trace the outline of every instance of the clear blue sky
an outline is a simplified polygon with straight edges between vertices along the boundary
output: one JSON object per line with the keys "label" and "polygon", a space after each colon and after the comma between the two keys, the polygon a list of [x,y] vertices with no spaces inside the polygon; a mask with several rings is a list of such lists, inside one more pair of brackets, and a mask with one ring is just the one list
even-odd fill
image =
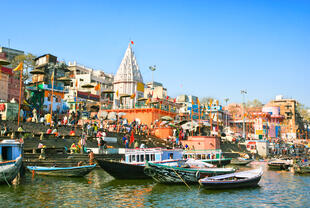
{"label": "clear blue sky", "polygon": [[11,47],[39,55],[50,53],[57,56],[60,60],[71,61],[76,60],[81,64],[115,74],[130,40],[135,42],[134,50],[145,82],[151,81],[152,76],[148,66],[156,64],[158,69],[154,74],[155,80],[163,83],[168,90],[168,94],[173,97],[183,93],[196,95],[200,97],[211,96],[219,99],[230,98],[230,102],[242,102],[242,97],[239,90],[244,89],[248,90],[247,100],[260,99],[264,104],[279,94],[290,98],[294,98],[310,107],[309,85],[310,65],[310,1],[304,0],[266,0],[246,1],[223,0],[185,1],[180,0],[128,1],[72,1],[22,1],[2,0],[0,10],[1,19],[0,40],[0,46],[7,46],[9,38],[11,42]]}

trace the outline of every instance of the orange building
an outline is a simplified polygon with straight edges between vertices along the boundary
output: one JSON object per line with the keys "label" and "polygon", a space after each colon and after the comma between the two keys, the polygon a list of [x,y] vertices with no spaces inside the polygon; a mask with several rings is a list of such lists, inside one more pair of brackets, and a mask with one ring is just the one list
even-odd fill
{"label": "orange building", "polygon": [[189,136],[187,140],[183,140],[181,141],[183,146],[186,146],[186,144],[191,148],[197,150],[213,150],[220,149],[220,141],[218,137],[210,136]]}

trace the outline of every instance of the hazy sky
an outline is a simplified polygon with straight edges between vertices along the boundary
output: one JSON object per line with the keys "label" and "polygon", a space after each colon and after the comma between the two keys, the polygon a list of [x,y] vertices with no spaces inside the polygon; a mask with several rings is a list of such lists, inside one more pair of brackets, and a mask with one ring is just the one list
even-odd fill
{"label": "hazy sky", "polygon": [[245,99],[250,100],[256,98],[265,103],[272,99],[279,93],[289,98],[294,98],[310,107],[309,85],[310,65],[310,1],[292,0],[266,0],[246,1],[222,0],[187,1],[175,0],[109,1],[29,1],[22,1],[2,0],[0,6],[1,23],[0,34],[0,46],[7,46],[10,38],[11,47],[38,55],[50,53],[67,62],[75,60],[81,64],[115,74],[130,40],[135,42],[134,49],[144,82],[152,81],[152,75],[148,67],[155,64],[158,70],[154,72],[155,81],[161,82],[168,90],[169,96],[174,97],[181,94],[192,94],[200,97],[209,96],[219,99],[230,98],[230,102],[242,102],[242,97],[239,90],[246,89],[248,93]]}

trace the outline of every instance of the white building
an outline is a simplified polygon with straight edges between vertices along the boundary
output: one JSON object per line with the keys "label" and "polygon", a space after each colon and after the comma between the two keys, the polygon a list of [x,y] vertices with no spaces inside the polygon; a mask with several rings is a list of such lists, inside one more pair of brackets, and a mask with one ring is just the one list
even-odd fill
{"label": "white building", "polygon": [[155,98],[166,99],[167,97],[167,89],[163,87],[164,86],[160,83],[156,82],[150,82],[146,84],[146,87],[144,93],[144,97],[147,98]]}
{"label": "white building", "polygon": [[113,84],[115,93],[114,100],[114,108],[133,108],[135,103],[137,99],[144,97],[144,88],[143,79],[141,74],[137,63],[136,58],[130,44],[129,44],[121,63],[115,76]]}
{"label": "white building", "polygon": [[[69,62],[68,64],[68,68],[71,72],[70,73],[71,83],[68,90],[69,90],[68,94],[65,95],[65,100],[69,101],[74,101],[75,96],[77,91],[82,92],[90,92],[91,94],[99,96],[104,91],[108,91],[106,90],[112,91],[113,89],[113,78],[114,78],[112,74],[108,74],[101,70],[95,70],[91,68],[80,65],[75,61],[73,62]],[[87,84],[90,84],[94,86],[94,88],[89,89],[81,87]],[[100,90],[96,90],[95,88],[99,83],[100,85]]]}

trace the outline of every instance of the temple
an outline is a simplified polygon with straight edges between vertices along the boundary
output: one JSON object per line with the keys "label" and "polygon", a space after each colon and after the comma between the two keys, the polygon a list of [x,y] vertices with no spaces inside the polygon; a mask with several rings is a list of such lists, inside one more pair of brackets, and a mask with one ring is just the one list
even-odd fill
{"label": "temple", "polygon": [[133,108],[135,103],[136,103],[137,99],[144,97],[144,88],[143,79],[141,74],[133,50],[132,52],[131,44],[129,44],[121,63],[115,76],[113,85],[114,85],[115,96],[114,97],[114,109],[118,109],[120,108],[124,109]]}

